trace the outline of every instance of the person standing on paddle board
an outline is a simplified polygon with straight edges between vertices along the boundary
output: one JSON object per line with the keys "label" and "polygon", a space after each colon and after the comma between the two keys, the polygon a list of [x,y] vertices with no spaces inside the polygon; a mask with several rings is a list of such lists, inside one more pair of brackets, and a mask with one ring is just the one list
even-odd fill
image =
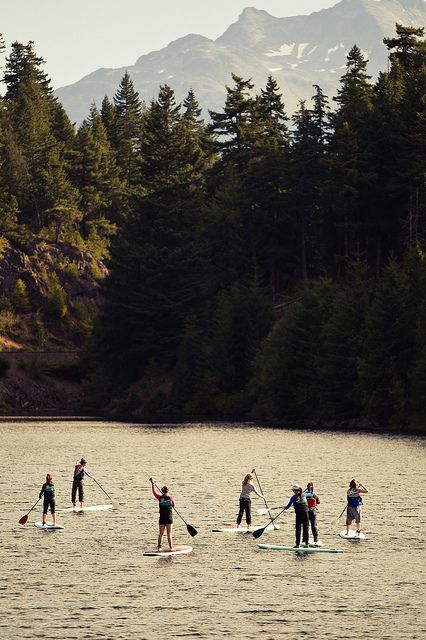
{"label": "person standing on paddle board", "polygon": [[53,481],[53,478],[51,474],[47,474],[45,483],[42,485],[39,496],[40,500],[43,496],[43,511],[42,522],[43,526],[46,526],[46,522],[47,514],[49,507],[51,512],[53,525],[56,525],[55,502],[55,489]]}
{"label": "person standing on paddle board", "polygon": [[162,548],[162,541],[164,533],[166,532],[168,544],[169,544],[169,551],[173,551],[172,533],[173,519],[173,507],[175,507],[175,503],[173,497],[168,494],[168,487],[164,485],[161,489],[161,494],[157,489],[154,480],[150,477],[152,491],[154,496],[159,502],[159,531],[157,548],[160,552]]}
{"label": "person standing on paddle board", "polygon": [[300,546],[301,531],[303,528],[303,539],[302,546],[309,546],[309,517],[308,512],[309,512],[307,500],[303,493],[302,487],[296,484],[292,486],[293,495],[287,505],[282,508],[287,511],[292,505],[294,508],[296,517],[295,524],[296,541],[295,548]]}
{"label": "person standing on paddle board", "polygon": [[263,498],[263,495],[257,491],[252,482],[253,476],[250,472],[244,478],[242,485],[242,489],[240,494],[239,503],[239,512],[237,518],[237,528],[240,527],[243,515],[245,511],[247,527],[247,531],[251,529],[251,499],[250,495],[253,491],[259,497]]}
{"label": "person standing on paddle board", "polygon": [[86,475],[92,479],[92,474],[85,468],[86,462],[85,458],[81,458],[81,460],[75,463],[73,480],[72,489],[72,502],[74,509],[76,505],[76,495],[78,490],[78,499],[80,503],[80,507],[83,508],[84,494],[83,488],[83,484],[84,476]]}
{"label": "person standing on paddle board", "polygon": [[368,491],[363,484],[353,479],[350,483],[347,493],[347,504],[346,531],[346,535],[349,535],[349,531],[353,521],[356,523],[356,533],[359,535],[361,531],[361,524],[362,514],[361,510],[362,500],[361,494],[367,494]]}
{"label": "person standing on paddle board", "polygon": [[309,482],[304,492],[304,496],[305,496],[307,500],[308,510],[308,516],[311,528],[315,543],[318,542],[318,531],[316,522],[317,510],[317,506],[320,502],[319,497],[316,495],[314,486],[312,482]]}

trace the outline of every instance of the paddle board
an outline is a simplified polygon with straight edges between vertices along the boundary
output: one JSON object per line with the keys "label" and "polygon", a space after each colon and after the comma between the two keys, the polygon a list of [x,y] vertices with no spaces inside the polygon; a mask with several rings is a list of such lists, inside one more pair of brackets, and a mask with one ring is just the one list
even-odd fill
{"label": "paddle board", "polygon": [[311,547],[323,547],[324,545],[324,543],[320,540],[315,541],[317,542],[310,542],[309,545]]}
{"label": "paddle board", "polygon": [[339,533],[339,537],[343,538],[344,539],[352,541],[356,541],[365,540],[366,538],[365,534],[361,532],[359,535],[353,530],[349,530],[349,534],[346,533],[346,530],[344,530]]}
{"label": "paddle board", "polygon": [[146,551],[142,554],[145,556],[171,556],[187,554],[191,553],[194,547],[188,546],[183,545],[181,546],[175,546],[172,551],[166,550],[168,549],[159,551],[157,550],[150,551]]}
{"label": "paddle board", "polygon": [[43,527],[43,523],[41,521],[39,522],[35,522],[35,527],[45,530],[57,530],[55,529],[61,530],[65,527],[59,524],[54,525],[53,523],[46,523]]}
{"label": "paddle board", "polygon": [[[249,531],[246,527],[238,527],[234,526],[217,527],[212,529],[213,532],[231,533],[242,534],[251,534],[255,531],[264,528],[264,525],[253,525]],[[280,525],[269,524],[265,529],[265,531],[272,531],[276,529],[280,529]]]}
{"label": "paddle board", "polygon": [[113,504],[101,504],[103,505],[98,505],[84,506],[83,508],[79,507],[71,507],[59,509],[56,510],[59,512],[70,512],[79,513],[89,511],[100,511],[109,510],[113,508]]}
{"label": "paddle board", "polygon": [[294,547],[277,545],[265,544],[257,544],[260,549],[274,550],[281,551],[287,551],[297,553],[307,554],[314,553],[343,553],[343,550],[329,549],[317,547]]}

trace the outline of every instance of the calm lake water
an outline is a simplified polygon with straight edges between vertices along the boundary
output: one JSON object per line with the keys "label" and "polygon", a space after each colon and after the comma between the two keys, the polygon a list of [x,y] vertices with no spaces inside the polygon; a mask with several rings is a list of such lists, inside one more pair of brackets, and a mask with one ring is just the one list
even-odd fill
{"label": "calm lake water", "polygon": [[[238,638],[272,640],[279,638],[347,639],[420,639],[425,637],[425,441],[415,437],[310,432],[221,425],[149,426],[111,423],[30,422],[0,423],[0,438],[3,469],[0,482],[2,507],[0,554],[1,568],[0,639],[113,639]],[[314,554],[302,557],[289,553],[259,550],[252,536],[212,533],[212,527],[236,520],[241,478],[255,466],[271,507],[288,501],[291,484],[314,480],[321,503],[318,516],[320,535],[326,546],[345,550],[343,554]],[[84,455],[90,471],[121,507],[114,511],[58,514],[65,530],[50,532],[37,530],[32,524],[41,518],[41,509],[31,514],[25,527],[17,523],[36,500],[47,471],[54,475],[58,507],[69,506],[73,463]],[[192,539],[185,526],[175,515],[174,544],[192,544],[195,550],[189,555],[171,558],[143,557],[142,552],[155,547],[159,507],[151,495],[148,478],[152,475],[161,484],[168,483],[179,511],[200,533]],[[352,476],[364,483],[370,491],[364,499],[364,530],[369,540],[352,544],[336,536],[343,527],[332,522],[344,507],[346,487]],[[288,511],[280,520],[281,530],[263,535],[259,542],[294,545],[294,514]],[[86,505],[107,502],[100,489],[89,479],[85,480]],[[264,505],[256,498],[252,510]]]}

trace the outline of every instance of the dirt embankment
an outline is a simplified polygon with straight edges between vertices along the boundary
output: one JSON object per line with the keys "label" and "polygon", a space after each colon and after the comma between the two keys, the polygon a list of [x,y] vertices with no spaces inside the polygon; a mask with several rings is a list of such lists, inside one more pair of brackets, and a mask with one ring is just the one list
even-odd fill
{"label": "dirt embankment", "polygon": [[7,372],[0,380],[0,415],[79,415],[82,411],[82,386],[78,379],[78,373],[75,368],[79,352],[40,353],[28,352],[16,352],[14,353],[2,353],[1,357],[8,361],[10,366]]}

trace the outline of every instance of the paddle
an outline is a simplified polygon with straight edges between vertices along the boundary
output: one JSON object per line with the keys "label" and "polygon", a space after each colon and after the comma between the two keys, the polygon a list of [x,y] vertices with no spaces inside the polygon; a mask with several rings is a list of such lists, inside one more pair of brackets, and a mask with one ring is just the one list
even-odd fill
{"label": "paddle", "polygon": [[114,501],[111,497],[106,491],[100,484],[93,476],[90,476],[104,493],[109,499],[111,502],[114,508],[119,508],[119,507],[118,503]]}
{"label": "paddle", "polygon": [[[257,509],[257,514],[260,515],[267,515],[269,514],[269,510],[265,508],[261,508]],[[283,509],[282,508],[281,506],[280,506],[278,507],[270,507],[271,512],[273,510]]]}
{"label": "paddle", "polygon": [[269,523],[268,523],[262,528],[257,529],[253,531],[253,537],[256,539],[260,537],[264,532],[268,526],[282,514],[285,510],[286,509],[282,509],[273,519],[272,517]]}
{"label": "paddle", "polygon": [[40,500],[41,499],[40,497],[37,501],[29,511],[25,515],[20,518],[19,523],[19,524],[24,525],[25,525],[28,519],[28,516],[30,512],[34,509]]}
{"label": "paddle", "polygon": [[345,505],[344,509],[342,511],[339,515],[334,521],[333,519],[333,524],[338,524],[340,519],[346,510],[347,509],[347,505]]}
{"label": "paddle", "polygon": [[[191,536],[191,537],[195,537],[198,533],[198,532],[194,527],[187,523],[180,513],[177,511],[176,507],[172,506],[174,510],[180,518],[185,524],[188,532]],[[154,485],[159,492],[161,493],[161,491],[155,482]],[[151,477],[149,481],[152,481]]]}
{"label": "paddle", "polygon": [[[272,523],[272,515],[271,513],[262,489],[262,488],[255,468],[252,469],[252,473],[254,473],[258,484],[262,494],[263,499],[265,503],[266,509],[267,507],[267,512],[270,518]],[[274,524],[274,528],[275,530],[275,526]]]}

